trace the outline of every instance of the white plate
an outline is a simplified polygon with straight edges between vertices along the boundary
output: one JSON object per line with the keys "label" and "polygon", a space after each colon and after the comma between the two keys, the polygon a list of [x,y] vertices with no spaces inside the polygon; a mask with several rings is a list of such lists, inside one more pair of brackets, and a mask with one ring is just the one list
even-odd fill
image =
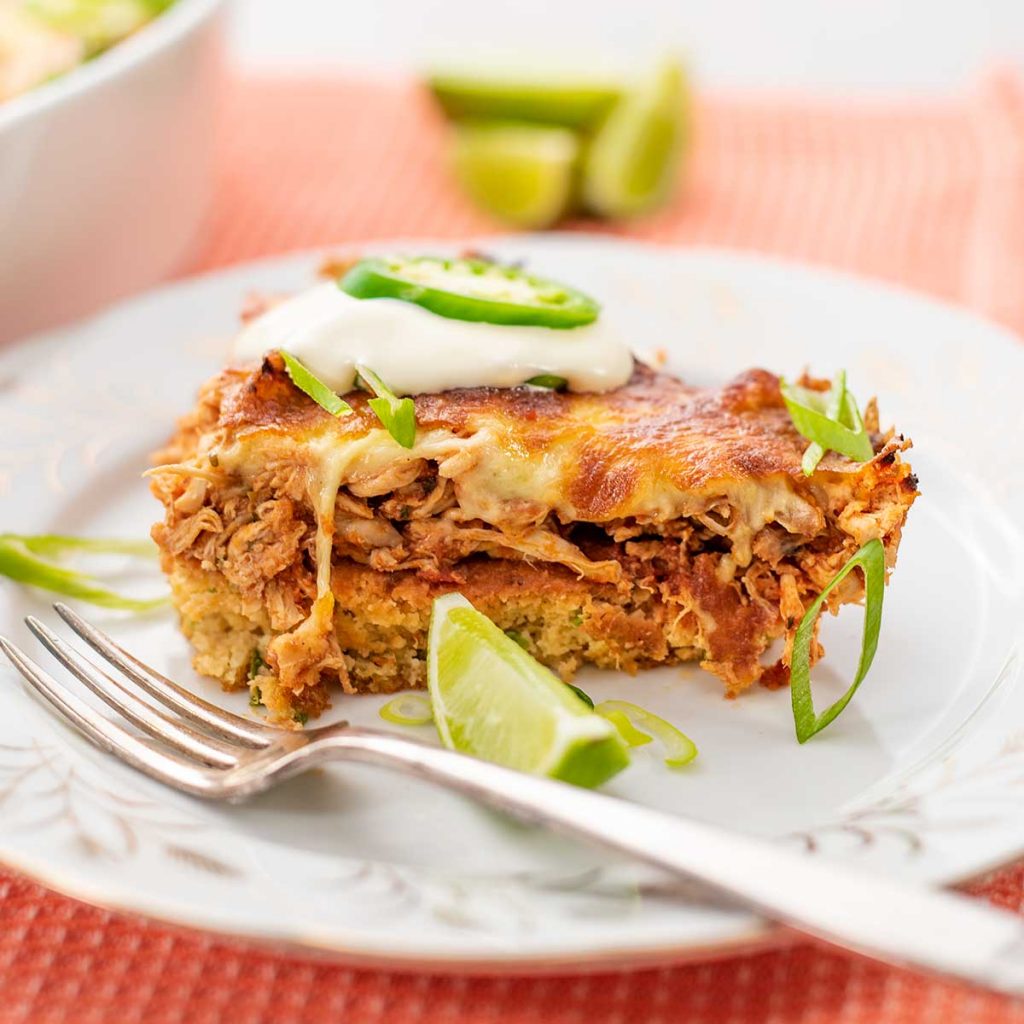
{"label": "white plate", "polygon": [[[807,364],[823,375],[845,365],[856,395],[879,395],[882,416],[917,440],[912,456],[924,493],[912,511],[886,607],[880,649],[871,674],[853,704],[829,730],[801,748],[795,741],[787,694],[756,689],[738,701],[725,701],[718,680],[695,669],[662,669],[635,677],[590,671],[578,680],[593,696],[630,698],[685,726],[702,750],[693,769],[672,773],[645,752],[608,788],[616,794],[930,883],[971,877],[1024,851],[1024,689],[1020,684],[1020,643],[1024,618],[1023,352],[1012,335],[962,312],[906,293],[825,272],[715,251],[659,249],[581,236],[489,241],[486,248],[593,291],[640,345],[668,349],[672,367],[691,380],[717,383],[754,364],[793,374]],[[26,697],[9,667],[2,667],[4,713],[0,720],[0,860],[76,897],[181,924],[333,953],[352,960],[418,967],[526,970],[692,958],[780,938],[751,916],[689,904],[657,875],[508,821],[437,789],[372,768],[346,767],[300,778],[240,808],[203,804],[154,785],[71,735]],[[205,377],[217,368],[247,290],[296,288],[309,281],[318,256],[307,254],[251,265],[159,290],[79,327],[19,347],[0,360],[2,529],[142,536],[159,511],[139,475]],[[90,611],[139,654],[218,701],[245,713],[245,698],[224,696],[188,669],[188,652],[168,614],[142,619]],[[829,657],[816,674],[819,701],[851,672],[859,648],[860,612],[849,608],[824,627]],[[0,587],[0,629],[34,650],[21,618],[30,612],[54,619],[45,596],[6,584]],[[377,697],[339,698],[332,714],[380,726]]]}

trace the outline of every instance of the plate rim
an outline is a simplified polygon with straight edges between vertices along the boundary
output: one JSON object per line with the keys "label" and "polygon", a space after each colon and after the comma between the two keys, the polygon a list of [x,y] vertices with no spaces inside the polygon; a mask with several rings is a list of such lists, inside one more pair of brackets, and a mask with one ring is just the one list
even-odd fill
{"label": "plate rim", "polygon": [[199,933],[215,940],[249,945],[269,953],[359,968],[417,974],[438,972],[469,977],[508,976],[548,976],[568,973],[597,975],[709,962],[771,951],[800,942],[802,937],[783,926],[750,915],[749,925],[733,936],[716,941],[690,944],[658,943],[611,948],[573,954],[532,953],[519,955],[465,954],[450,957],[361,951],[341,943],[308,937],[291,939],[242,930],[236,931],[178,918],[159,910],[146,909],[89,892],[89,886],[62,882],[49,872],[22,867],[0,851],[0,867],[62,896],[99,910],[141,920],[145,925],[163,927],[185,933]]}
{"label": "plate rim", "polygon": [[321,260],[337,254],[344,255],[402,247],[473,248],[506,245],[555,244],[573,246],[596,244],[660,254],[672,253],[742,262],[756,268],[794,271],[836,283],[866,287],[898,299],[923,304],[984,327],[1019,355],[1024,345],[1024,334],[969,306],[896,281],[851,269],[772,253],[760,249],[701,244],[685,244],[638,239],[599,232],[562,230],[517,233],[495,232],[460,238],[401,236],[332,242],[284,248],[274,253],[210,267],[170,279],[118,299],[86,316],[10,339],[0,350],[3,357],[26,345],[59,338],[64,332],[79,330],[110,315],[117,314],[154,297],[169,296],[203,282],[243,271],[269,269],[284,261]]}
{"label": "plate rim", "polygon": [[[67,880],[56,872],[0,849],[0,867],[63,896],[107,912],[139,918],[146,923],[185,932],[199,932],[217,940],[248,944],[272,953],[366,968],[418,973],[436,971],[466,976],[593,974],[706,962],[782,948],[802,938],[788,929],[750,914],[744,925],[719,940],[685,943],[666,941],[574,953],[516,952],[431,956],[428,951],[391,953],[354,949],[325,935],[288,938],[246,929],[234,930],[145,906],[145,899],[130,901],[99,893],[89,881]],[[447,248],[502,246],[559,245],[579,247],[596,244],[626,252],[637,250],[666,256],[679,255],[745,264],[755,269],[795,273],[824,281],[864,288],[954,316],[966,324],[984,329],[990,345],[997,339],[1020,356],[1024,338],[1008,327],[969,308],[899,283],[852,271],[751,250],[719,246],[660,243],[589,232],[562,232],[535,234],[489,234],[453,239],[403,237],[350,241],[298,247],[254,259],[230,263],[169,281],[122,299],[89,316],[12,340],[3,354],[10,355],[37,342],[63,343],[63,336],[157,298],[186,293],[199,283],[303,260],[313,263],[330,255],[413,246]],[[977,871],[942,881],[941,888],[971,885],[1024,857],[1024,843],[1013,854],[995,858]]]}

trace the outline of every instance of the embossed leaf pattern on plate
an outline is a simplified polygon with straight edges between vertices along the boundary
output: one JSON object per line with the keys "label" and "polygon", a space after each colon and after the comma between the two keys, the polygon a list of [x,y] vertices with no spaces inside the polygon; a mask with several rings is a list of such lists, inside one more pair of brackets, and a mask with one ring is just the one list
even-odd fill
{"label": "embossed leaf pattern on plate", "polygon": [[[692,769],[673,774],[645,751],[610,788],[624,797],[867,863],[921,881],[950,881],[976,873],[1024,849],[1024,708],[1019,651],[1024,625],[1024,461],[1014,440],[1024,434],[1023,355],[1014,339],[967,314],[850,278],[721,252],[658,249],[580,236],[478,242],[596,294],[639,348],[666,348],[671,367],[698,383],[720,382],[753,363],[792,373],[806,366],[827,376],[842,365],[861,400],[877,391],[882,415],[915,438],[913,461],[923,483],[888,594],[879,659],[855,702],[829,731],[798,748],[785,695],[758,691],[730,703],[699,670],[661,670],[636,677],[586,672],[580,683],[596,697],[627,696],[684,725],[702,750]],[[211,806],[166,792],[67,735],[26,698],[10,670],[0,665],[0,860],[83,897],[184,924],[394,964],[541,967],[555,963],[632,962],[704,955],[723,947],[766,941],[770,933],[749,915],[718,909],[649,872],[509,823],[454,797],[370,768],[319,773],[238,808]],[[313,278],[321,253],[254,264],[152,293],[93,321],[0,354],[0,530],[141,536],[155,510],[139,475],[221,358],[244,294],[297,288]],[[249,709],[191,674],[187,650],[168,613],[137,619],[102,612],[102,623],[142,657],[244,714]],[[860,622],[852,610],[824,626],[829,659],[816,670],[815,687],[837,687],[857,658]],[[31,650],[22,615],[47,615],[46,597],[0,584],[0,629]],[[340,701],[332,714],[379,726],[377,698]],[[419,242],[382,248],[439,251],[446,247]]]}

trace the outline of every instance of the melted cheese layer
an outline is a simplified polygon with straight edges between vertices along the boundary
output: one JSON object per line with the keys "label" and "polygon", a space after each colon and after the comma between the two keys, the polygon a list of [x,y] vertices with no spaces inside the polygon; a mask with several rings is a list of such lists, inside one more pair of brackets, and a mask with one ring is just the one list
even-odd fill
{"label": "melted cheese layer", "polygon": [[[779,395],[776,377],[754,370],[719,391],[697,391],[667,376],[638,367],[630,384],[607,395],[566,395],[522,389],[472,389],[416,398],[417,432],[412,449],[401,448],[380,425],[361,393],[352,394],[353,416],[332,418],[294,388],[272,359],[253,375],[240,377],[222,407],[223,442],[217,451],[220,466],[249,480],[278,463],[305,465],[316,492],[312,501],[327,531],[335,493],[342,486],[361,499],[385,495],[431,472],[452,482],[461,516],[521,536],[553,516],[562,522],[608,523],[625,519],[651,525],[691,517],[730,540],[732,561],[741,567],[751,562],[753,537],[772,522],[796,537],[808,539],[822,531],[830,498],[843,503],[862,466],[828,455],[813,479],[804,478],[799,465],[806,442],[795,431]],[[329,554],[329,537],[320,539],[321,569]]]}

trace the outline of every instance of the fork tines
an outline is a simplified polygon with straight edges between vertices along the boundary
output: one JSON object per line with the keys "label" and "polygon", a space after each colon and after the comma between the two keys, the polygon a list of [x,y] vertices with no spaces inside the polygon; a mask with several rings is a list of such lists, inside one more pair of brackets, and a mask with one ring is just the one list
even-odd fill
{"label": "fork tines", "polygon": [[[176,788],[202,795],[216,795],[224,787],[227,772],[271,747],[281,731],[226,711],[198,697],[133,656],[63,603],[53,605],[66,624],[97,653],[113,672],[99,666],[33,616],[26,617],[26,625],[51,655],[86,687],[143,734],[139,735],[101,714],[7,639],[0,637],[0,648],[36,693],[65,720],[99,747],[116,755],[142,771]],[[146,694],[175,713],[160,710],[145,699]]]}

